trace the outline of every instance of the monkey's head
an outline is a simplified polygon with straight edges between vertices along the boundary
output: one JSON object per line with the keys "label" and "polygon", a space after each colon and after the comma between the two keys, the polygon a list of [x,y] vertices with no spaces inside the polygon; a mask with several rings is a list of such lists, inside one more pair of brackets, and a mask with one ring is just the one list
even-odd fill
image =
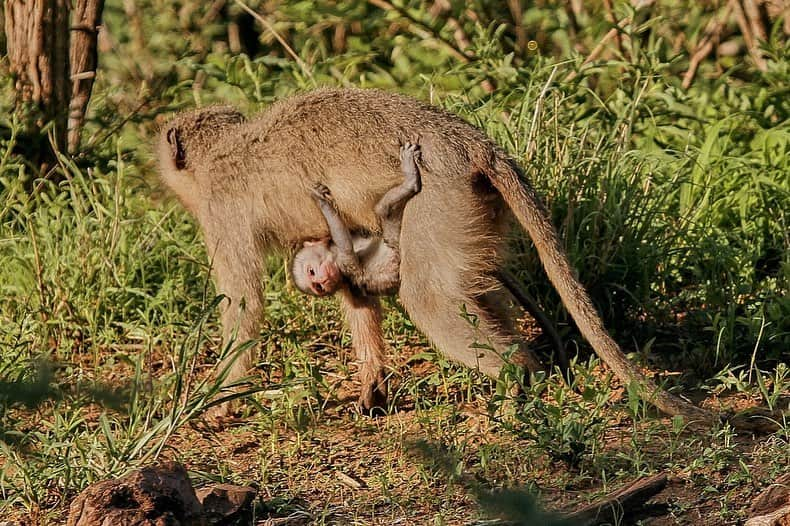
{"label": "monkey's head", "polygon": [[178,171],[186,168],[190,163],[195,161],[194,157],[203,154],[215,144],[217,136],[224,132],[227,127],[244,122],[245,118],[239,111],[230,106],[211,106],[180,114],[168,122],[161,131],[162,142],[166,144],[169,159]]}
{"label": "monkey's head", "polygon": [[328,238],[317,241],[305,241],[302,248],[295,254],[291,268],[291,272],[296,286],[301,292],[320,297],[333,294],[342,284],[342,275],[336,262],[335,257],[330,248]]}
{"label": "monkey's head", "polygon": [[203,162],[206,155],[218,141],[231,127],[244,122],[245,118],[239,111],[229,106],[211,106],[178,115],[169,121],[161,130],[156,152],[162,180],[175,194],[188,209],[194,213],[200,201],[200,189],[196,185],[193,177],[195,168]]}

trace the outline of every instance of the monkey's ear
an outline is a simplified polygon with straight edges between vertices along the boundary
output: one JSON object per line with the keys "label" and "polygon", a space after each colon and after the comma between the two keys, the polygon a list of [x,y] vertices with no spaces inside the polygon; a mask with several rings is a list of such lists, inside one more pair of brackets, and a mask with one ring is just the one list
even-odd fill
{"label": "monkey's ear", "polygon": [[184,168],[186,163],[186,153],[180,135],[178,128],[174,127],[168,130],[166,134],[166,138],[171,150],[171,157],[175,164],[176,168],[180,170]]}

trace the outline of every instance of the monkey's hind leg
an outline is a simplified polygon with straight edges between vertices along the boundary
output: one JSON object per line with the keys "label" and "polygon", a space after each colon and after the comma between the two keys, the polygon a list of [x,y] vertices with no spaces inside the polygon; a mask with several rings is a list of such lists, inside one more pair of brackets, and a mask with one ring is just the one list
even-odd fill
{"label": "monkey's hind leg", "polygon": [[[442,285],[442,281],[424,270],[420,272],[403,272],[400,293],[401,300],[415,325],[448,357],[480,371],[491,377],[497,377],[506,361],[505,356],[511,346],[517,344],[516,352],[510,356],[510,362],[523,367],[531,373],[544,370],[540,362],[514,330],[511,309],[504,307],[508,301],[507,292],[501,289],[492,291],[476,298],[450,286]],[[447,273],[451,269],[445,268],[442,272]]]}
{"label": "monkey's hind leg", "polygon": [[375,207],[375,211],[381,223],[382,231],[382,237],[385,243],[394,250],[399,250],[403,213],[407,202],[420,192],[422,188],[421,176],[417,162],[420,156],[419,146],[411,143],[406,143],[401,148],[400,152],[401,166],[404,176],[404,181],[384,194]]}
{"label": "monkey's hind leg", "polygon": [[[490,214],[490,204],[466,193],[433,187],[424,189],[427,198],[413,201],[405,216],[401,241],[401,284],[399,296],[413,322],[446,356],[493,377],[498,376],[513,345],[518,346],[508,360],[533,372],[543,371],[543,367],[516,332],[512,319],[511,299],[492,275],[499,265],[499,254],[502,248],[499,217]],[[455,208],[443,209],[440,213],[448,216],[436,221],[424,220],[436,213],[430,193],[443,192],[443,201],[456,203]]]}
{"label": "monkey's hind leg", "polygon": [[514,276],[504,269],[500,269],[497,273],[497,277],[509,292],[534,319],[540,326],[545,335],[549,338],[553,346],[557,362],[564,377],[568,377],[570,366],[564,345],[554,325],[549,319],[537,303],[524,289]]}
{"label": "monkey's hind leg", "polygon": [[361,412],[373,416],[385,412],[387,407],[387,390],[385,344],[381,326],[382,322],[381,308],[379,298],[372,296],[363,296],[355,294],[346,287],[339,291],[345,318],[351,333],[352,344],[356,352],[359,370],[358,374],[361,384],[361,390],[358,404]]}

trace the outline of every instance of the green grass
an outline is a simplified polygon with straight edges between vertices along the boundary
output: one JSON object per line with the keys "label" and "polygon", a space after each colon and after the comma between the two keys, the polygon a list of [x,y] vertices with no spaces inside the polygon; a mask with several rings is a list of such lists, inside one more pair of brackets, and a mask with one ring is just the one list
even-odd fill
{"label": "green grass", "polygon": [[[88,484],[164,457],[186,462],[196,483],[224,480],[261,487],[257,518],[306,514],[315,524],[482,523],[493,517],[529,521],[515,511],[558,510],[593,499],[643,474],[666,471],[684,483],[673,490],[668,523],[692,523],[699,509],[717,525],[743,520],[750,497],[790,467],[790,425],[784,420],[775,434],[754,438],[725,426],[705,432],[685,428],[680,420],[660,419],[613,380],[591,356],[546,279],[527,236],[513,231],[508,265],[557,322],[570,349],[578,350],[574,391],[555,376],[538,379],[519,396],[474,371],[451,364],[428,345],[393,299],[383,328],[393,356],[391,416],[373,421],[351,410],[356,395],[350,339],[335,301],[307,299],[287,284],[282,256],[269,256],[265,274],[266,313],[257,347],[259,368],[242,425],[217,433],[200,426],[217,386],[209,380],[222,349],[207,256],[194,222],[159,187],[150,151],[159,113],[223,100],[255,113],[275,99],[322,84],[394,88],[433,101],[479,126],[520,161],[544,196],[574,264],[615,336],[632,357],[654,370],[683,372],[662,377],[667,384],[716,408],[762,406],[787,411],[790,394],[790,322],[789,279],[790,141],[787,44],[777,38],[766,44],[768,72],[735,64],[717,79],[711,63],[688,92],[679,88],[684,58],[671,54],[667,36],[682,30],[692,39],[708,19],[698,6],[690,9],[685,26],[677,28],[676,5],[667,3],[649,27],[632,28],[627,57],[612,56],[565,80],[582,60],[572,55],[564,12],[550,5],[525,9],[525,24],[543,37],[544,54],[514,53],[511,28],[493,24],[488,4],[476,5],[482,22],[466,25],[476,59],[460,65],[435,38],[446,34],[419,4],[404,4],[413,20],[356,3],[291,2],[272,16],[310,67],[310,75],[283,56],[229,54],[220,22],[198,25],[205,6],[178,13],[156,0],[144,5],[162,12],[127,25],[122,6],[109,1],[105,19],[115,42],[103,55],[82,154],[75,161],[62,157],[53,179],[41,180],[23,157],[20,131],[13,119],[0,122],[0,505],[0,516],[58,525],[71,498]],[[588,21],[581,42],[591,48],[609,26]],[[345,51],[333,49],[332,30],[343,22],[351,29]],[[361,488],[349,488],[338,472],[363,481]],[[556,60],[548,56],[569,57],[547,85]],[[2,108],[10,107],[10,85],[3,84]],[[481,88],[484,78],[498,87],[492,94]],[[149,45],[135,48],[140,33]]]}

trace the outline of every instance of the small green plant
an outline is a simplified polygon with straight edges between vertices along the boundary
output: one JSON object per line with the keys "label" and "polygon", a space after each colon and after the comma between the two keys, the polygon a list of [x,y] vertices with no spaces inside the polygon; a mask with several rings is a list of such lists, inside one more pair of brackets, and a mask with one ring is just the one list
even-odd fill
{"label": "small green plant", "polygon": [[[578,468],[585,461],[595,456],[603,442],[604,434],[611,420],[612,412],[610,400],[612,393],[608,385],[611,374],[602,379],[595,377],[594,372],[598,365],[597,360],[591,360],[586,364],[581,364],[574,360],[571,366],[573,377],[571,383],[567,384],[556,377],[550,378],[534,377],[528,386],[520,385],[522,393],[514,397],[500,395],[493,400],[492,410],[502,409],[502,403],[512,404],[512,417],[497,417],[503,428],[522,438],[530,440],[537,451],[545,452],[552,460],[561,461],[569,467]],[[512,371],[505,375],[512,376]],[[511,408],[504,407],[509,412]]]}
{"label": "small green plant", "polygon": [[710,380],[708,390],[719,394],[727,390],[732,390],[759,398],[767,407],[771,411],[784,406],[790,408],[790,367],[784,363],[779,363],[773,371],[762,371],[758,369],[747,369],[740,367],[726,367]]}

